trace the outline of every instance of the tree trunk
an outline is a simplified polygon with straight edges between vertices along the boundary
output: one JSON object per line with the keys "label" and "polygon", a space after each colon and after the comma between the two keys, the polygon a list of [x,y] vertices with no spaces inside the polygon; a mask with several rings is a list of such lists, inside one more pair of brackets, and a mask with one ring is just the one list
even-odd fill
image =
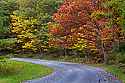
{"label": "tree trunk", "polygon": [[65,47],[64,49],[64,56],[68,55],[67,54],[67,51]]}
{"label": "tree trunk", "polygon": [[[99,54],[102,58],[103,56],[104,64],[106,64],[108,60],[107,57],[107,53],[106,53],[103,41],[101,38],[101,30],[99,26],[96,22],[95,20],[92,20],[95,25],[96,32],[97,38],[96,36],[96,41],[97,49],[99,50]],[[101,7],[99,6],[101,5],[97,4],[99,0],[92,0],[92,3],[93,7],[98,6],[98,8]]]}
{"label": "tree trunk", "polygon": [[106,56],[108,56],[105,50],[105,46],[102,39],[101,38],[101,30],[99,26],[95,23],[96,27],[96,31],[97,39],[96,37],[97,43],[96,41],[97,48],[99,51],[99,55],[103,57],[104,63],[105,64],[107,64],[108,60],[108,57]]}

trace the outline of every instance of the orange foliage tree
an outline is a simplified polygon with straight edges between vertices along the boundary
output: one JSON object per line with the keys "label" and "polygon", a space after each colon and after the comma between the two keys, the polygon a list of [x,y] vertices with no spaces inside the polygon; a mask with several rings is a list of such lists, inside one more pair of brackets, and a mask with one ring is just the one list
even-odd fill
{"label": "orange foliage tree", "polygon": [[[116,23],[111,23],[111,18],[113,14],[112,11],[113,10],[109,8],[105,8],[101,5],[106,1],[104,0],[65,0],[61,7],[58,10],[53,16],[53,20],[57,23],[49,23],[49,27],[51,36],[54,38],[50,39],[50,45],[54,45],[63,47],[64,48],[72,48],[79,47],[81,51],[82,50],[86,51],[92,54],[96,54],[96,57],[94,57],[97,61],[101,61],[107,62],[107,57],[113,48],[113,42],[114,42],[116,38],[118,38],[120,30],[119,25],[115,24]],[[111,48],[109,49],[107,51],[107,48]]]}

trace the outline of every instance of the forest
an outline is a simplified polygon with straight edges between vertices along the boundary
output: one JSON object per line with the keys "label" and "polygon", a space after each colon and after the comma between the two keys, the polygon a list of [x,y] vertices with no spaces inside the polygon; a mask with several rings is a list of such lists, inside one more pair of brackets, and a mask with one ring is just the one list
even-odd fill
{"label": "forest", "polygon": [[125,0],[0,0],[0,58],[7,57],[13,57],[32,58],[51,59],[56,60],[76,62],[80,63],[93,64],[107,64],[116,65],[122,67],[125,73],[125,4]]}
{"label": "forest", "polygon": [[108,62],[108,59],[114,60],[119,57],[123,57],[118,61],[113,61],[116,62],[125,62],[125,58],[123,61],[125,47],[124,38],[125,37],[124,32],[124,28],[125,22],[124,18],[125,14],[124,0],[112,0],[108,1],[103,0],[98,2],[93,0],[93,2],[86,0],[82,1],[82,0],[75,1],[71,0],[67,1],[59,0],[47,0],[49,1],[43,0],[2,0],[0,3],[0,53],[1,55],[14,54],[27,54],[31,53],[40,55],[61,56],[67,56],[65,55],[72,56],[81,57],[83,58],[90,59],[90,61],[103,62]]}

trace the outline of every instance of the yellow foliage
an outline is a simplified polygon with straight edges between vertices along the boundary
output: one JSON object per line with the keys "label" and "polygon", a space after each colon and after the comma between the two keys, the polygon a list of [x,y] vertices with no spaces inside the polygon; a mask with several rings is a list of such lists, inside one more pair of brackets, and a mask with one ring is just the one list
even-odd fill
{"label": "yellow foliage", "polygon": [[86,41],[82,39],[78,38],[79,41],[77,43],[76,42],[72,48],[75,49],[82,51],[87,47]]}
{"label": "yellow foliage", "polygon": [[37,29],[33,28],[35,27],[35,24],[37,24],[37,20],[32,18],[20,17],[22,16],[11,15],[11,32],[16,34],[17,36],[18,43],[21,43],[23,49],[24,48],[36,50],[36,45],[38,42],[37,36],[33,33],[37,32]]}

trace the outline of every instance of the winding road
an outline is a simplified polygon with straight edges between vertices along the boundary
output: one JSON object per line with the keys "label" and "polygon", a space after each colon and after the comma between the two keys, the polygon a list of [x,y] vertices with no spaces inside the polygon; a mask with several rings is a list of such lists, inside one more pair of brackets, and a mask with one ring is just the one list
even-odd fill
{"label": "winding road", "polygon": [[106,72],[102,69],[89,66],[80,64],[65,62],[52,61],[44,60],[37,59],[21,58],[13,58],[10,60],[22,61],[26,62],[30,62],[34,64],[38,64],[47,66],[53,68],[55,71],[50,75],[45,77],[32,80],[29,80],[22,83],[122,83],[113,76],[109,73]]}

